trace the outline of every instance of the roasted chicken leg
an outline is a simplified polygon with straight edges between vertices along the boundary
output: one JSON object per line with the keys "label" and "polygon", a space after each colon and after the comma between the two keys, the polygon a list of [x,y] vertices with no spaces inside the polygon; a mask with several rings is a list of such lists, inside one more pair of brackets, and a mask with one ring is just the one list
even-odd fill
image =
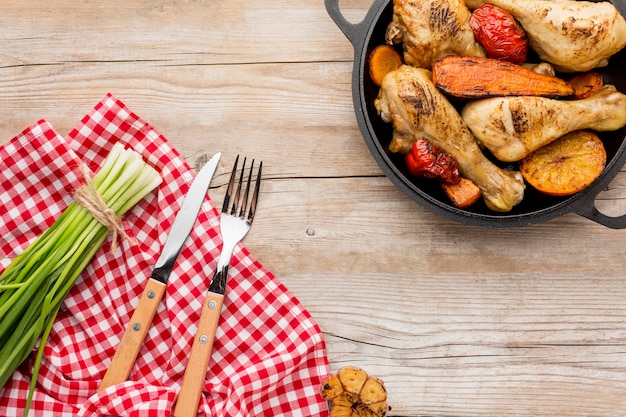
{"label": "roasted chicken leg", "polygon": [[525,187],[520,173],[501,169],[485,157],[455,108],[450,103],[433,85],[430,70],[416,68],[405,64],[399,69],[385,75],[375,106],[383,121],[392,123],[394,128],[393,138],[389,147],[390,151],[408,153],[413,143],[419,138],[424,138],[440,149],[454,156],[458,160],[460,173],[475,183],[481,188],[485,202],[493,211],[508,212],[522,200]]}
{"label": "roasted chicken leg", "polygon": [[392,44],[403,43],[404,53],[404,59],[407,64],[422,68],[430,68],[437,59],[447,55],[474,56],[484,57],[485,53],[482,47],[475,41],[473,33],[469,23],[470,13],[463,0],[393,0],[393,19],[387,29],[386,36],[387,43]]}
{"label": "roasted chicken leg", "polygon": [[530,46],[536,51],[541,59],[551,63],[557,70],[565,72],[581,72],[608,65],[608,58],[626,46],[626,22],[617,9],[608,1],[597,2],[564,0],[466,0],[467,7],[474,9],[485,3],[490,3],[507,11],[517,19],[523,27],[528,37]]}
{"label": "roasted chicken leg", "polygon": [[605,85],[599,92],[588,98],[580,100],[561,100],[538,97],[501,97],[478,100],[466,104],[461,113],[463,119],[478,141],[486,147],[501,161],[518,161],[533,151],[572,131],[584,129],[590,129],[598,131],[610,131],[619,129],[626,125],[626,95],[619,92],[611,85]]}

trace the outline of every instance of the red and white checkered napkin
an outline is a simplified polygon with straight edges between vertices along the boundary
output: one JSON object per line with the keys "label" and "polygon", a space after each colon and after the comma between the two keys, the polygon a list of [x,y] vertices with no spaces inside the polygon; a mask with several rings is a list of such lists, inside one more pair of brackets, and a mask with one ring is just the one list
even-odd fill
{"label": "red and white checkered napkin", "polygon": [[[110,253],[110,237],[77,281],[59,313],[46,347],[30,416],[169,416],[179,389],[205,294],[221,247],[218,212],[207,197],[195,226],[180,255],[168,283],[167,290],[128,381],[97,394],[97,389],[124,331],[194,174],[167,140],[115,98],[108,94],[66,138],[60,137],[46,121],[39,121],[0,148],[0,270],[4,269],[13,257],[46,229],[71,201],[71,193],[82,184],[77,166],[83,160],[96,172],[114,142],[119,141],[136,150],[161,173],[164,180],[159,189],[143,200],[124,217],[124,229],[136,242],[122,241],[115,254]],[[240,244],[232,260],[225,302],[199,408],[199,415],[226,416],[318,416],[327,414],[326,404],[318,394],[321,381],[329,373],[324,341],[320,329],[296,298]],[[21,416],[27,396],[34,358],[32,354],[0,392],[0,416]]]}

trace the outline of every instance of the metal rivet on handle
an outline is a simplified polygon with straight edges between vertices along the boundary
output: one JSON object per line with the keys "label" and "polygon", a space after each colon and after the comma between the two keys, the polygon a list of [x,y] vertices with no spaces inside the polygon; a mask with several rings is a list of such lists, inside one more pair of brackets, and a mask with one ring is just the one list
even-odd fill
{"label": "metal rivet on handle", "polygon": [[200,336],[199,340],[201,344],[206,344],[208,341],[208,337],[205,335],[201,335],[203,336]]}
{"label": "metal rivet on handle", "polygon": [[210,302],[209,300],[208,307],[211,309],[215,309],[217,305],[216,301],[212,300]]}
{"label": "metal rivet on handle", "polygon": [[149,292],[148,290],[147,297],[151,299],[155,297],[155,292],[151,290]]}
{"label": "metal rivet on handle", "polygon": [[132,328],[133,328],[134,331],[138,331],[142,328],[141,327],[140,323],[134,323]]}

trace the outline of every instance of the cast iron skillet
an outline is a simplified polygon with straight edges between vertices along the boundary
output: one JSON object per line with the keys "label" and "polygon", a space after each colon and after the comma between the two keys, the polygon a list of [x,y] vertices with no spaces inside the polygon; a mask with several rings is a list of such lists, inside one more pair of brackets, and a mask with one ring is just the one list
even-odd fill
{"label": "cast iron skillet", "polygon": [[[619,229],[626,228],[626,216],[612,217],[600,213],[595,206],[596,197],[620,171],[626,161],[626,128],[613,132],[606,132],[599,135],[604,142],[607,153],[606,167],[600,177],[586,189],[574,195],[565,197],[552,197],[536,192],[532,187],[527,186],[523,202],[507,213],[497,213],[489,210],[482,201],[465,210],[454,207],[434,181],[415,178],[408,174],[402,156],[389,153],[388,147],[392,134],[392,127],[380,119],[373,104],[379,90],[370,79],[367,64],[367,57],[373,48],[384,43],[385,31],[392,18],[393,7],[391,0],[375,0],[363,21],[357,24],[350,23],[343,16],[339,7],[339,0],[325,0],[326,8],[330,16],[352,44],[355,52],[352,79],[353,101],[358,124],[365,141],[375,160],[392,183],[413,200],[435,213],[463,224],[487,227],[519,227],[546,221],[570,213],[575,213],[610,228]],[[611,58],[609,66],[600,70],[606,83],[615,85],[619,91],[626,92],[626,77],[622,76],[626,65],[626,48]],[[626,0],[614,0],[613,4],[620,10],[626,9]],[[517,168],[494,160],[502,168]]]}

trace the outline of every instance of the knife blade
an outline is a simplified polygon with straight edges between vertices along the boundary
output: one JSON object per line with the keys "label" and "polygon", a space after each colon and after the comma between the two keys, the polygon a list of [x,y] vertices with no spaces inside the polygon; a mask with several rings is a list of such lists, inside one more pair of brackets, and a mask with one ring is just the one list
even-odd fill
{"label": "knife blade", "polygon": [[166,284],[175,264],[177,258],[195,223],[206,196],[209,185],[217,168],[221,153],[216,153],[204,166],[199,172],[190,187],[172,225],[161,252],[147,283],[108,368],[97,391],[101,391],[113,385],[127,380],[166,289]]}

